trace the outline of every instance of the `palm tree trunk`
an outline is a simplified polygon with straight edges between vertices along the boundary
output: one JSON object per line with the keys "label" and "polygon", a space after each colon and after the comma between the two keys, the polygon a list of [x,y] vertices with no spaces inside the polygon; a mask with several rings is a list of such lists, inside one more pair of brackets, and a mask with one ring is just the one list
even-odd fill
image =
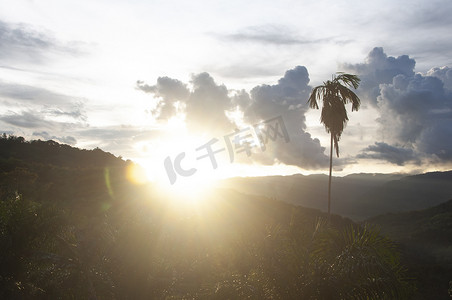
{"label": "palm tree trunk", "polygon": [[330,151],[330,163],[329,174],[328,193],[328,216],[330,216],[331,212],[330,207],[331,209],[331,188],[332,172],[332,168],[333,150],[333,133],[331,132]]}

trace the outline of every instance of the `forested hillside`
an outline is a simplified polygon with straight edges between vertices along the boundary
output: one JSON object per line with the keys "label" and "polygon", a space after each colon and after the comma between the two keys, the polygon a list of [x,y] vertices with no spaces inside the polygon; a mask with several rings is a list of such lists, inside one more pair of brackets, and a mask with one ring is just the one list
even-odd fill
{"label": "forested hillside", "polygon": [[52,142],[33,141],[27,142],[19,137],[1,138],[0,180],[0,299],[264,299],[412,299],[415,294],[414,282],[399,261],[398,251],[395,244],[370,227],[358,225],[335,214],[330,219],[318,210],[305,208],[259,196],[250,196],[228,189],[213,190],[198,201],[188,202],[158,192],[149,184],[139,184],[128,180],[127,171],[132,164],[100,150],[82,150]]}
{"label": "forested hillside", "polygon": [[398,242],[402,251],[402,257],[405,265],[409,267],[414,277],[417,278],[419,289],[424,298],[438,299],[447,298],[444,294],[439,292],[445,288],[452,279],[452,200],[437,206],[423,210],[402,213],[381,215],[368,220],[369,223],[377,225],[385,235]]}
{"label": "forested hillside", "polygon": [[51,140],[47,141],[36,140],[26,141],[23,137],[7,136],[4,133],[0,140],[0,158],[3,164],[10,162],[15,165],[19,163],[34,165],[38,164],[55,166],[59,167],[76,168],[92,168],[120,166],[124,166],[125,161],[97,148],[93,150],[87,150],[75,148],[65,144],[61,144]]}

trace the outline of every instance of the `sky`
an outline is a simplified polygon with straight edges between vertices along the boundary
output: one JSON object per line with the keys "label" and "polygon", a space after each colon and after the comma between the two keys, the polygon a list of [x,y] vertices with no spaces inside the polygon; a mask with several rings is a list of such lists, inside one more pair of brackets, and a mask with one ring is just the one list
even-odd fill
{"label": "sky", "polygon": [[312,89],[339,71],[357,74],[363,80],[356,92],[361,99],[360,111],[348,113],[350,119],[339,142],[340,158],[334,157],[334,171],[336,175],[365,172],[400,172],[413,173],[452,169],[452,1],[219,1],[138,1],[6,0],[0,2],[0,131],[30,139],[53,140],[86,149],[98,148],[142,164],[151,179],[174,183],[190,177],[204,180],[232,176],[251,176],[326,173],[329,165],[329,136],[319,121],[320,111],[307,108],[307,100]]}

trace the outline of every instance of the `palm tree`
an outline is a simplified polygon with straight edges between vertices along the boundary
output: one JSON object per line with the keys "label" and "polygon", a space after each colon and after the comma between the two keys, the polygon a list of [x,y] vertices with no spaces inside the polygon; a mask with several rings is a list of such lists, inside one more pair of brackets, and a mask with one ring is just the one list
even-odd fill
{"label": "palm tree", "polygon": [[317,100],[323,100],[323,104],[320,121],[324,124],[326,131],[331,134],[330,147],[330,164],[329,173],[328,196],[328,214],[330,214],[331,198],[332,161],[333,153],[333,143],[338,158],[339,156],[339,148],[338,143],[342,133],[348,120],[347,112],[345,106],[348,103],[352,103],[352,111],[358,110],[360,105],[360,98],[349,88],[353,87],[355,90],[359,85],[360,79],[357,75],[347,74],[339,72],[331,78],[333,79],[325,82],[321,85],[314,88],[312,91],[308,101],[310,108],[320,109]]}

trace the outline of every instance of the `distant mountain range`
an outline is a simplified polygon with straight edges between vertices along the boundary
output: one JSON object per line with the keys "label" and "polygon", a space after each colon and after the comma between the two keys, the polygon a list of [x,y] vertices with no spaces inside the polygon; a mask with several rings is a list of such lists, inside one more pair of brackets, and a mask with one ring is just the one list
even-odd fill
{"label": "distant mountain range", "polygon": [[[383,174],[354,174],[343,177],[334,177],[332,183],[332,212],[359,221],[381,214],[423,209],[437,205],[452,198],[452,171],[436,172],[417,175]],[[2,136],[0,140],[0,171],[7,172],[19,167],[30,169],[34,172],[44,172],[73,169],[82,170],[91,170],[96,169],[103,174],[105,167],[123,169],[131,162],[127,162],[120,158],[99,149],[85,150],[75,148],[52,141],[25,141],[22,137]],[[298,174],[290,176],[277,176],[234,178],[227,179],[219,182],[218,187],[232,189],[244,194],[262,196],[305,207],[319,209],[325,211],[327,206],[327,193],[328,175],[312,175],[306,176]],[[60,184],[54,187],[62,187]]]}
{"label": "distant mountain range", "polygon": [[[332,212],[357,220],[362,220],[381,214],[423,209],[437,205],[452,198],[452,171],[445,172],[434,172],[417,175],[385,174],[354,174],[343,177],[334,177],[332,183]],[[286,176],[246,177],[226,179],[220,182],[220,186],[230,188],[246,194],[261,195],[298,205],[317,209],[326,210],[327,204],[327,193],[328,175],[293,175]]]}

